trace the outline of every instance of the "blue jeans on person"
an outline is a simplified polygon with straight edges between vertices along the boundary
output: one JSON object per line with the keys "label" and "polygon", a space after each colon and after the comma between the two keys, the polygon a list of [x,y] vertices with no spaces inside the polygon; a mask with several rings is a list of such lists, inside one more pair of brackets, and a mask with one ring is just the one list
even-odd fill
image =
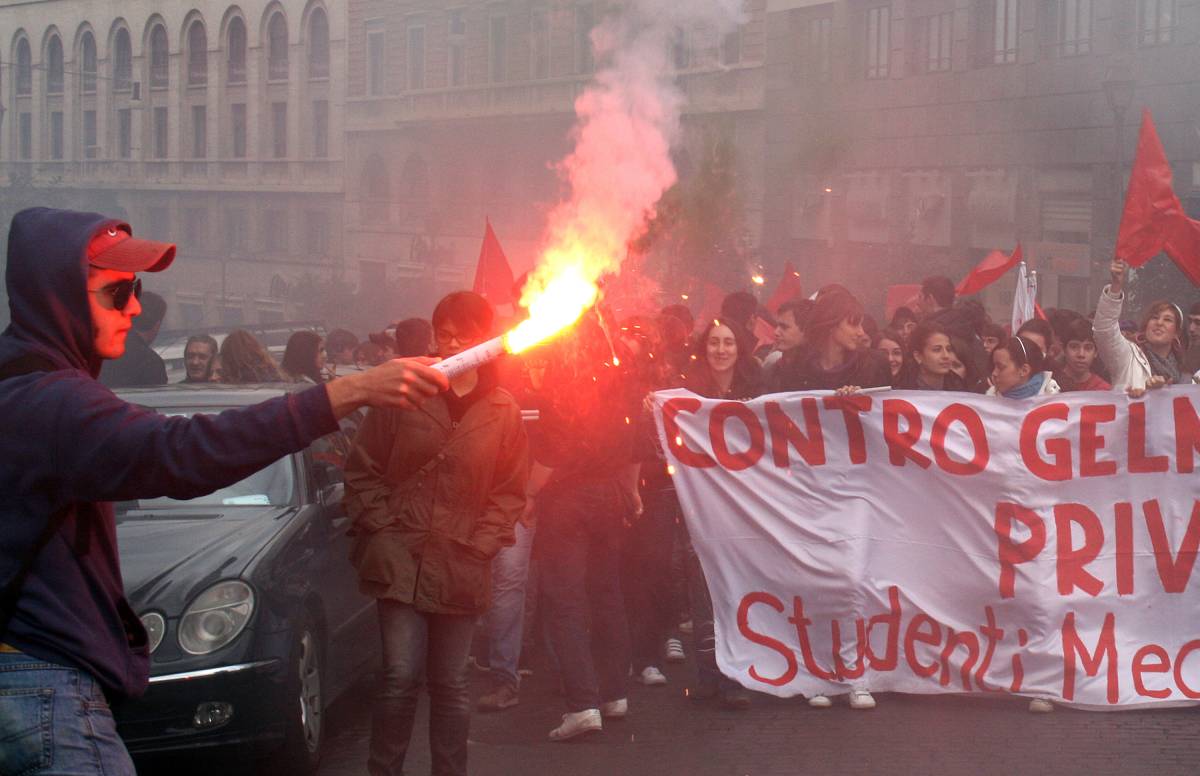
{"label": "blue jeans on person", "polygon": [[411,739],[420,685],[423,678],[430,694],[429,740],[433,776],[466,776],[470,713],[468,658],[475,617],[421,612],[407,604],[382,599],[377,601],[383,648],[382,682],[373,715],[368,760],[368,771],[371,776],[400,776]]}
{"label": "blue jeans on person", "polygon": [[514,545],[502,548],[492,561],[492,601],[486,618],[489,641],[489,664],[494,680],[515,690],[519,687],[518,665],[521,654],[526,598],[526,585],[529,573],[531,552],[535,529],[518,522],[515,527],[516,536]]}
{"label": "blue jeans on person", "polygon": [[81,670],[43,661],[21,653],[3,652],[0,656],[0,774],[35,774],[39,776],[134,776],[135,769],[129,754],[117,731],[114,719],[101,687],[91,675]]}
{"label": "blue jeans on person", "polygon": [[630,664],[630,643],[619,574],[623,523],[632,513],[632,501],[616,478],[592,481],[560,482],[547,487],[540,496],[537,554],[546,627],[560,670],[568,707],[571,712],[598,708],[600,704],[627,697],[627,677]]}

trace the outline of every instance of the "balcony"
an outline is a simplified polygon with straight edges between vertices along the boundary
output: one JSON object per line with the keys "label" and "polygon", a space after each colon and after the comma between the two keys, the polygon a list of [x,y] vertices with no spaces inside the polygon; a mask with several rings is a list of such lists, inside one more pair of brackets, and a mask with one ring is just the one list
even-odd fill
{"label": "balcony", "polygon": [[[347,129],[351,131],[388,128],[410,122],[540,114],[573,114],[576,97],[589,85],[591,76],[575,76],[567,78],[507,82],[425,90],[384,96],[352,97],[347,100]],[[686,96],[685,113],[759,110],[763,107],[765,88],[764,70],[760,62],[725,68],[698,70],[678,74],[675,81]]]}

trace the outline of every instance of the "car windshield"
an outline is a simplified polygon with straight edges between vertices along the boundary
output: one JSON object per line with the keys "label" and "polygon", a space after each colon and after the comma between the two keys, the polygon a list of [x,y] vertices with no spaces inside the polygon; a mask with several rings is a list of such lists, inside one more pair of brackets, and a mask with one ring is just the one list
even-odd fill
{"label": "car windshield", "polygon": [[[191,499],[182,500],[163,497],[125,501],[116,504],[117,511],[179,509],[186,509],[240,506],[285,506],[294,504],[296,487],[295,467],[292,456],[285,456],[242,480],[212,493]],[[162,413],[168,415],[194,415],[193,411],[173,411]]]}

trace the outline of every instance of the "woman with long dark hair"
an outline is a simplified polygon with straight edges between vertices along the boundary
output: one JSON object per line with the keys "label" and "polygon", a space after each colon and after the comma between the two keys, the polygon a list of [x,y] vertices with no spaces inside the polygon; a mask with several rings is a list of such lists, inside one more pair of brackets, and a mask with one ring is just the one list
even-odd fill
{"label": "woman with long dark hair", "polygon": [[276,364],[264,346],[250,333],[240,328],[231,332],[221,344],[220,359],[222,373],[221,382],[229,384],[247,384],[279,382],[283,379]]}
{"label": "woman with long dark hair", "polygon": [[902,377],[895,387],[910,390],[929,390],[962,391],[966,390],[965,382],[953,370],[955,355],[951,337],[944,327],[934,322],[927,322],[917,326],[909,337]]}
{"label": "woman with long dark hair", "polygon": [[1012,337],[998,345],[992,353],[991,387],[986,394],[1015,399],[1025,399],[1037,396],[1060,393],[1060,389],[1048,369],[1047,358],[1038,343],[1023,337]]}
{"label": "woman with long dark hair", "polygon": [[798,363],[781,365],[780,388],[786,391],[819,390],[834,390],[840,393],[852,393],[862,388],[891,386],[892,378],[885,357],[876,351],[862,348],[864,311],[858,300],[839,286],[819,296],[809,316],[806,337],[808,345],[806,358]]}
{"label": "woman with long dark hair", "polygon": [[294,332],[288,339],[281,365],[284,376],[295,382],[307,382],[318,384],[325,381],[324,373],[325,357],[323,338],[315,332],[306,330]]}

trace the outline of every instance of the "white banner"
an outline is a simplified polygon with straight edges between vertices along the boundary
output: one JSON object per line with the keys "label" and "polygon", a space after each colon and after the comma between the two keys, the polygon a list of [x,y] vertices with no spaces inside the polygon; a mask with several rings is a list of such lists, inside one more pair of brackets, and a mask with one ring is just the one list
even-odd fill
{"label": "white banner", "polygon": [[1012,693],[1093,708],[1200,701],[1200,578],[1195,569],[1200,529],[1200,387],[1175,387],[1132,400],[1120,393],[1072,393],[1021,401],[956,393],[898,391],[846,397],[780,393],[745,403],[703,399],[683,390],[655,393],[657,423],[694,545],[705,572],[715,609],[718,667],[748,688],[783,696],[843,693],[857,686],[874,691]]}

